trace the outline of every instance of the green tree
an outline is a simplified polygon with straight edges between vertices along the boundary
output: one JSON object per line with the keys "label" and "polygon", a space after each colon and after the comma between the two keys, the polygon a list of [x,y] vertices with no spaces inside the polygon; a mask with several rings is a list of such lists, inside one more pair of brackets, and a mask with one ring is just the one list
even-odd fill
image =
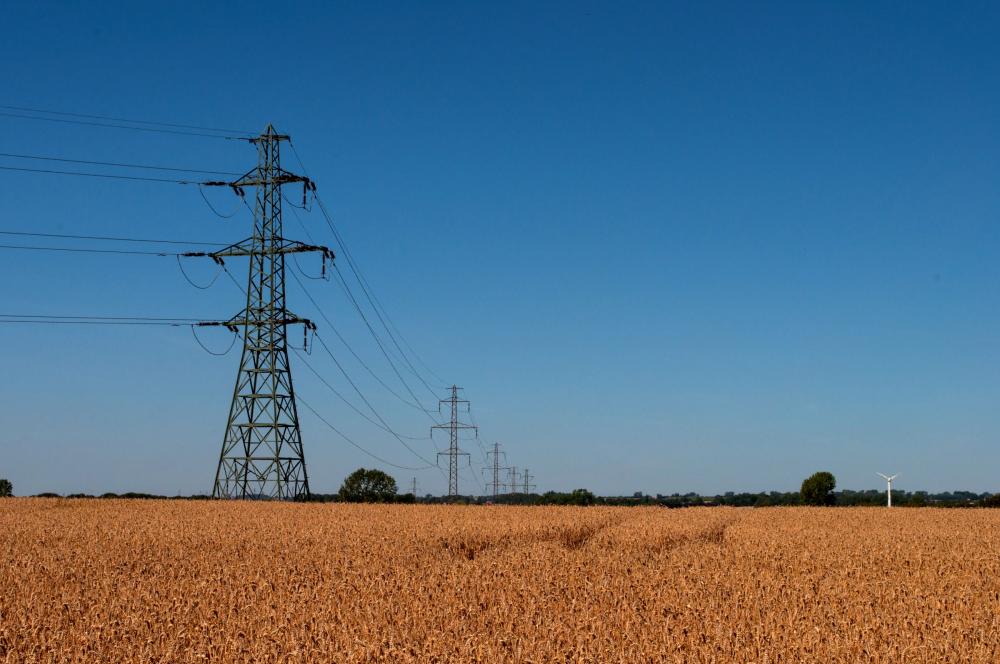
{"label": "green tree", "polygon": [[395,498],[397,491],[397,485],[394,478],[380,470],[359,468],[346,478],[339,491],[340,499],[347,502],[392,502]]}
{"label": "green tree", "polygon": [[833,492],[836,485],[835,477],[831,473],[824,471],[813,473],[810,477],[803,481],[800,492],[802,500],[806,505],[818,505],[822,506],[834,504],[836,499]]}
{"label": "green tree", "polygon": [[596,499],[594,494],[588,490],[580,488],[572,491],[569,498],[569,504],[586,506],[593,505]]}
{"label": "green tree", "polygon": [[12,484],[9,480],[0,478],[0,497],[11,497],[13,494],[13,489]]}
{"label": "green tree", "polygon": [[1000,494],[995,494],[983,499],[982,499],[980,504],[984,507],[996,508],[1000,508]]}

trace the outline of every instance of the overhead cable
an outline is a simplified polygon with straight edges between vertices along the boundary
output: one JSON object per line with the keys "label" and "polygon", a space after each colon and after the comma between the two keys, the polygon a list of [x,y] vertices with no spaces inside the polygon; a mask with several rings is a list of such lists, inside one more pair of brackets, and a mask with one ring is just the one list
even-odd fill
{"label": "overhead cable", "polygon": [[258,132],[253,131],[208,127],[203,126],[142,120],[108,116],[60,111],[54,111],[28,107],[4,105],[0,105],[0,109],[80,118],[94,119],[135,124],[207,131],[235,134],[254,135]]}

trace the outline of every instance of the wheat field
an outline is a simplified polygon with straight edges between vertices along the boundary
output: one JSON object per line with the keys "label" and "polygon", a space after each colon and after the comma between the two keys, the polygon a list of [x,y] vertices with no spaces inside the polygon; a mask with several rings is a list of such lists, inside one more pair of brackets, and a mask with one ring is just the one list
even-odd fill
{"label": "wheat field", "polygon": [[330,505],[183,501],[29,499],[0,499],[0,661],[9,662],[849,662],[1000,662],[1000,511],[849,508],[696,509]]}

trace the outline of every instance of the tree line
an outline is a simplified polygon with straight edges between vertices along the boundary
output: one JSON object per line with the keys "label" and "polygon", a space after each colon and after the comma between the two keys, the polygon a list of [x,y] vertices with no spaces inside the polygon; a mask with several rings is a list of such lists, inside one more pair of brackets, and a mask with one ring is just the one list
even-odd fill
{"label": "tree line", "polygon": [[[630,496],[599,496],[582,487],[568,492],[550,491],[539,493],[507,493],[496,496],[460,496],[456,498],[428,495],[419,497],[411,493],[399,494],[395,478],[380,470],[360,468],[346,478],[336,494],[313,493],[307,500],[314,502],[419,503],[424,504],[458,503],[462,504],[652,506],[675,508],[702,506],[762,507],[808,505],[845,506],[882,506],[886,504],[886,492],[881,490],[835,490],[836,480],[830,472],[820,471],[805,479],[799,492],[729,492],[713,495],[704,495],[693,492],[649,495],[638,492]],[[939,492],[892,490],[893,506],[906,507],[1000,507],[1000,494],[978,493],[967,491]],[[210,495],[172,496],[133,492],[118,494],[109,492],[98,495],[75,493],[64,496],[46,491],[36,497],[167,499],[211,499]],[[9,480],[0,478],[0,497],[13,496],[13,486]]]}

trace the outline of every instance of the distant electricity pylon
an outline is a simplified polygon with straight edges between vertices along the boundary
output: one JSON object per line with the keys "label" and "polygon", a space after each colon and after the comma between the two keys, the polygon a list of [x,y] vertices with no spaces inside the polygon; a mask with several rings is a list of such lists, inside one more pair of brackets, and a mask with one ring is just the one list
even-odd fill
{"label": "distant electricity pylon", "polygon": [[500,471],[509,469],[500,465],[500,456],[503,455],[506,462],[506,454],[500,451],[500,444],[495,442],[492,450],[487,452],[487,458],[492,457],[492,464],[482,470],[492,472],[492,481],[487,483],[487,489],[492,495],[494,499],[500,494],[503,486],[500,480]]}
{"label": "distant electricity pylon", "polygon": [[458,496],[458,456],[464,456],[469,457],[468,453],[462,452],[459,448],[459,431],[466,429],[472,429],[478,432],[478,426],[461,423],[458,418],[458,410],[459,404],[466,404],[467,412],[469,408],[469,401],[458,399],[458,387],[454,385],[450,388],[451,394],[449,399],[439,400],[439,411],[442,404],[450,404],[451,419],[448,424],[435,425],[431,427],[431,436],[435,429],[447,429],[450,433],[449,449],[445,452],[439,452],[438,457],[445,455],[449,457],[449,478],[448,497],[453,498]]}
{"label": "distant electricity pylon", "polygon": [[418,489],[417,486],[417,478],[413,476],[412,481],[412,487],[411,491],[412,495],[416,498]]}
{"label": "distant electricity pylon", "polygon": [[314,324],[289,312],[286,307],[285,274],[285,254],[317,251],[322,253],[324,262],[334,254],[327,248],[285,239],[282,234],[282,185],[302,182],[304,195],[316,186],[307,178],[281,169],[279,145],[290,138],[268,125],[262,135],[247,140],[257,145],[258,165],[234,182],[210,182],[205,185],[230,187],[241,197],[245,187],[256,187],[253,236],[217,252],[205,254],[221,264],[224,257],[249,256],[246,305],[243,311],[221,324],[235,331],[242,328],[244,344],[213,489],[213,497],[293,499],[309,495],[309,486],[287,348],[287,325],[303,324],[305,336]]}
{"label": "distant electricity pylon", "polygon": [[518,489],[518,479],[519,475],[518,470],[516,466],[512,466],[508,468],[508,477],[509,481],[508,486],[510,487],[508,493],[517,493]]}
{"label": "distant electricity pylon", "polygon": [[530,484],[529,481],[534,477],[530,475],[528,467],[525,467],[523,474],[523,482],[522,486],[524,494],[529,494],[531,489],[537,488],[535,484]]}

